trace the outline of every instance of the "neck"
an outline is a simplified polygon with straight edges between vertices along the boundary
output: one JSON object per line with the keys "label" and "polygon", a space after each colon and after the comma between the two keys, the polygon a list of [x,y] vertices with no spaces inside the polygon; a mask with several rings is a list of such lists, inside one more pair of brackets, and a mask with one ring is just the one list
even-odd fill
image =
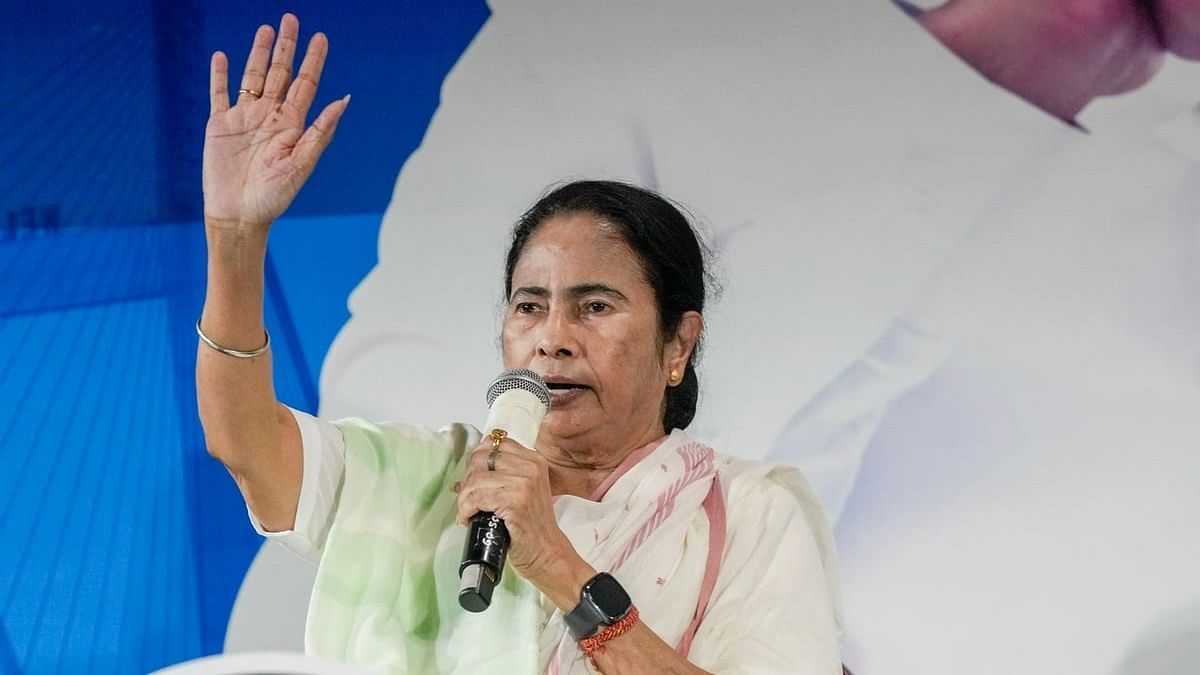
{"label": "neck", "polygon": [[550,464],[549,475],[552,496],[571,495],[589,499],[600,486],[616,468],[591,468],[563,465],[551,460]]}
{"label": "neck", "polygon": [[571,448],[551,443],[539,444],[539,451],[545,455],[549,464],[549,477],[552,496],[569,495],[590,499],[601,485],[633,455],[641,455],[646,449],[654,446],[665,435],[656,431],[634,446],[621,451],[597,453],[586,448]]}
{"label": "neck", "polygon": [[1024,2],[988,0],[951,0],[937,8],[920,14],[917,21],[943,44],[987,78],[1055,116],[1070,122],[1096,97],[1129,91],[1147,82],[1162,64],[1163,54],[1154,23],[1140,3],[1124,0],[1089,0],[1078,2]]}

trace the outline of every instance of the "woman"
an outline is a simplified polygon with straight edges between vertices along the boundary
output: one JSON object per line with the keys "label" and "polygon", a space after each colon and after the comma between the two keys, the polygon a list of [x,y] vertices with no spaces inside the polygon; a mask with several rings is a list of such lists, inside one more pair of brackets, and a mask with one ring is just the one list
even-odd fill
{"label": "woman", "polygon": [[[206,133],[204,182],[209,278],[197,364],[199,406],[209,451],[231,471],[259,528],[320,560],[306,635],[308,650],[381,670],[403,672],[702,672],[838,672],[839,614],[830,536],[812,494],[794,470],[728,459],[685,436],[699,393],[694,361],[703,326],[704,271],[702,250],[687,220],[665,200],[647,191],[615,182],[567,184],[541,199],[517,224],[505,271],[507,307],[501,339],[505,368],[531,368],[548,382],[553,398],[533,449],[456,424],[439,431],[353,419],[330,423],[291,410],[275,401],[262,310],[262,274],[268,228],[295,196],[331,137],[350,97],[329,104],[306,131],[303,123],[316,91],[328,44],[315,34],[294,80],[291,71],[299,22],[285,14],[276,41],[270,26],[258,28],[234,106],[228,105],[226,56],[212,57],[212,112]],[[467,520],[480,510],[498,513],[511,532],[510,564],[487,612],[469,615],[457,606],[458,564]]]}

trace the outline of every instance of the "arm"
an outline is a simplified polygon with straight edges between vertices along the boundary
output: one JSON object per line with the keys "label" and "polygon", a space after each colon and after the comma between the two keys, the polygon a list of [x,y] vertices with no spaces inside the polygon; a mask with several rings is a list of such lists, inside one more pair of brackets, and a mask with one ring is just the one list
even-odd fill
{"label": "arm", "polygon": [[[698,663],[715,673],[782,673],[831,674],[840,672],[841,613],[832,537],[815,497],[798,471],[783,467],[746,463],[727,474],[727,539],[713,595],[686,659],[640,620],[625,633],[606,642],[595,658],[599,671],[612,674],[669,673],[704,673]],[[466,474],[458,487],[458,522],[464,523],[479,510],[492,511],[504,519],[512,540],[507,563],[564,612],[569,612],[578,604],[582,587],[598,571],[581,557],[554,519],[546,459],[509,439],[503,442],[496,471],[486,469],[491,442],[480,444],[468,459]]]}
{"label": "arm", "polygon": [[[316,92],[327,49],[326,37],[319,33],[312,38],[296,79],[291,76],[299,22],[290,14],[283,17],[272,55],[273,30],[268,26],[258,28],[241,82],[237,105],[230,106],[227,81],[228,60],[222,52],[214,53],[211,65],[211,112],[206,131],[203,168],[206,237],[208,245],[208,283],[200,327],[211,340],[232,350],[251,351],[263,345],[265,338],[263,314],[263,274],[269,226],[289,206],[330,140],[349,97],[329,104],[306,131],[304,122]],[[302,475],[301,436],[291,413],[275,399],[269,352],[254,358],[235,358],[200,344],[197,359],[197,398],[208,451],[229,469],[252,511],[269,530],[289,530],[294,522]]]}
{"label": "arm", "polygon": [[[510,439],[502,443],[504,462],[494,471],[487,470],[487,457],[492,450],[490,440],[485,439],[470,455],[464,480],[454,487],[459,495],[457,521],[464,526],[478,511],[491,511],[503,518],[512,539],[507,561],[517,573],[532,584],[566,614],[578,604],[583,587],[598,571],[581,557],[555,520],[549,477],[549,465],[544,455],[527,449]],[[596,655],[595,662],[602,673],[620,675],[653,674],[697,674],[705,672],[688,661],[640,620],[625,633],[605,643],[603,652]]]}
{"label": "arm", "polygon": [[[595,655],[594,661],[601,673],[621,675],[695,675],[709,672],[692,664],[639,619],[628,631],[604,643],[604,648]],[[547,557],[544,564],[528,572],[528,579],[552,601],[565,614],[571,612],[579,602],[584,585],[599,572],[583,559],[563,536],[558,553]]]}

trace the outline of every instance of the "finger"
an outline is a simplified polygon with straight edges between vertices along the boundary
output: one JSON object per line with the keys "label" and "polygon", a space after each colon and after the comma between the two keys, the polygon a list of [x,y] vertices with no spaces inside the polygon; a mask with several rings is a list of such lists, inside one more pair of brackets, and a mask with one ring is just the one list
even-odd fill
{"label": "finger", "polygon": [[527,450],[515,442],[511,443],[507,441],[501,444],[493,462],[495,469],[490,469],[487,462],[494,452],[490,441],[486,441],[474,450],[467,460],[467,468],[469,473],[498,473],[517,476],[530,477],[535,476],[539,469],[537,461],[538,455]]}
{"label": "finger", "polygon": [[478,472],[487,471],[487,459],[493,451],[491,442],[485,437],[483,442],[474,448],[471,452],[466,463],[467,472]]}
{"label": "finger", "polygon": [[[268,25],[262,25],[257,29],[241,80],[240,89],[256,92],[261,96],[265,80],[274,33],[273,28]],[[259,98],[251,94],[242,93],[239,97],[239,103],[244,97]]]}
{"label": "finger", "polygon": [[264,85],[262,89],[263,97],[278,101],[283,98],[291,81],[299,24],[297,17],[290,13],[285,13],[281,19],[278,35]]}
{"label": "finger", "polygon": [[502,443],[501,448],[507,451],[513,451],[518,453],[522,456],[533,458],[538,456],[537,450],[525,447],[516,441],[510,438],[506,438]]}
{"label": "finger", "polygon": [[508,485],[513,488],[533,483],[536,478],[535,473],[536,469],[532,470],[507,453],[501,453],[495,456],[495,470],[488,470],[487,465],[487,460],[490,453],[490,449],[487,454],[472,459],[462,477],[461,481],[460,492],[464,492],[473,487],[484,485]]}
{"label": "finger", "polygon": [[485,485],[465,486],[459,494],[457,520],[460,524],[467,525],[478,512],[507,513],[511,510],[504,483],[498,484],[490,481]]}
{"label": "finger", "polygon": [[338,123],[350,100],[348,95],[342,99],[328,104],[310,127],[306,130],[297,143],[293,153],[299,165],[309,170],[315,167],[317,161],[332,139]]}
{"label": "finger", "polygon": [[310,40],[298,74],[287,92],[287,103],[299,110],[302,116],[306,118],[315,96],[319,84],[328,50],[328,42],[326,36],[322,33],[317,33]]}
{"label": "finger", "polygon": [[525,477],[497,472],[486,472],[480,473],[474,473],[469,481],[464,481],[460,489],[460,495],[469,496],[479,490],[504,491],[519,493],[527,490],[530,483]]}
{"label": "finger", "polygon": [[507,464],[512,467],[515,472],[525,476],[536,476],[546,463],[545,457],[536,451],[525,447],[511,439],[507,439],[502,442],[500,448],[507,460]]}
{"label": "finger", "polygon": [[210,63],[210,114],[215,114],[223,112],[229,108],[228,84],[228,60],[224,52],[216,51],[212,56]]}
{"label": "finger", "polygon": [[458,496],[456,522],[464,526],[468,526],[473,517],[482,510],[476,503],[476,496],[474,492],[468,494],[465,486]]}

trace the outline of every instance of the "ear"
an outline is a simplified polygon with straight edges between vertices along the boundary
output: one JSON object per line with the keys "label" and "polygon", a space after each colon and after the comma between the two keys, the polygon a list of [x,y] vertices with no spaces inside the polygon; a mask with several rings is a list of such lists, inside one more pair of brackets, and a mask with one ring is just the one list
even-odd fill
{"label": "ear", "polygon": [[688,311],[682,316],[674,335],[666,342],[663,352],[663,364],[665,374],[675,370],[681,373],[685,372],[688,361],[695,349],[703,329],[703,317],[698,311]]}

